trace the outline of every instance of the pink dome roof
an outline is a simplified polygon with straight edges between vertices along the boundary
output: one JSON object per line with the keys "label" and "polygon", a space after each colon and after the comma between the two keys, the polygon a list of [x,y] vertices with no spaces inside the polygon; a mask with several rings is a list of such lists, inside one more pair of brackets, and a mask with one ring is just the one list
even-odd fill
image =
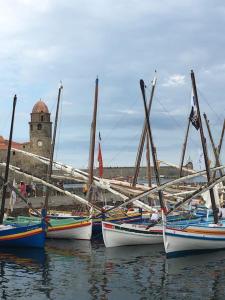
{"label": "pink dome roof", "polygon": [[49,111],[47,105],[41,100],[39,100],[34,106],[32,110],[32,113],[49,113]]}

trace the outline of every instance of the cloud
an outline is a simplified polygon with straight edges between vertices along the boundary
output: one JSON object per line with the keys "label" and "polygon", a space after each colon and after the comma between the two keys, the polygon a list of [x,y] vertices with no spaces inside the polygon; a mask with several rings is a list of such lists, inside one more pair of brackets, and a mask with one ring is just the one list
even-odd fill
{"label": "cloud", "polygon": [[[135,159],[137,147],[144,120],[144,111],[139,82],[142,77],[148,87],[157,69],[157,81],[150,119],[159,157],[171,161],[178,162],[179,147],[182,143],[190,107],[190,97],[191,89],[190,70],[194,68],[202,113],[206,112],[211,122],[216,141],[219,139],[225,109],[224,98],[225,62],[223,50],[225,46],[223,27],[225,27],[225,4],[220,1],[199,0],[195,1],[164,0],[160,1],[146,0],[117,1],[89,0],[68,1],[50,0],[43,1],[9,0],[1,2],[0,21],[0,102],[2,116],[0,124],[1,134],[7,137],[13,96],[16,92],[18,96],[17,110],[18,118],[15,122],[14,137],[18,140],[29,140],[28,123],[32,108],[36,101],[41,98],[47,103],[53,119],[57,97],[58,85],[61,79],[64,87],[63,93],[58,136],[59,159],[75,166],[86,165],[94,98],[95,78],[99,75],[99,99],[97,129],[101,131],[105,148],[104,157],[109,163],[113,157],[113,164],[132,164]],[[151,89],[147,88],[147,101],[149,101]]]}
{"label": "cloud", "polygon": [[185,84],[185,76],[183,75],[177,74],[173,74],[175,75],[171,75],[166,81],[166,82],[162,84],[162,86],[167,87],[172,87],[181,86]]}

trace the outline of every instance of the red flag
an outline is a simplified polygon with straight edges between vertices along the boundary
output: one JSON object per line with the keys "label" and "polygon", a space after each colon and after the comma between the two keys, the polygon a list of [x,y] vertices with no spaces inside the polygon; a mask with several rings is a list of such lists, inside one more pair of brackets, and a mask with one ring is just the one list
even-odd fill
{"label": "red flag", "polygon": [[98,154],[99,170],[99,176],[100,178],[103,177],[103,162],[102,157],[101,146],[100,141],[101,143],[101,136],[99,131],[99,143]]}
{"label": "red flag", "polygon": [[98,155],[99,169],[99,177],[103,177],[103,164],[102,155],[100,142],[99,141]]}

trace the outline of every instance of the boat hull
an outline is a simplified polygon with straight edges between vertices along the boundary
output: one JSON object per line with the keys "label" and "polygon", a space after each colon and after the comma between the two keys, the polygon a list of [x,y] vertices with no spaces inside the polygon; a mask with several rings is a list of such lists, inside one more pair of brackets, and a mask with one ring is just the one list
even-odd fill
{"label": "boat hull", "polygon": [[38,225],[20,226],[2,225],[0,228],[0,247],[22,247],[43,248],[45,244],[45,240],[46,234],[43,228],[42,229],[42,224],[36,224]]}
{"label": "boat hull", "polygon": [[[109,217],[105,219],[105,221],[110,222],[116,222],[133,223],[133,222],[137,223],[142,221],[142,217],[141,214],[135,214],[131,216],[117,217]],[[102,219],[98,218],[100,219],[93,219],[93,226],[92,233],[92,237],[96,239],[101,239],[103,238],[102,233]]]}
{"label": "boat hull", "polygon": [[50,222],[51,226],[48,227],[47,236],[47,238],[62,239],[73,239],[86,240],[90,240],[92,235],[92,221],[88,220],[89,221],[75,222],[62,222],[62,220],[50,220]]}
{"label": "boat hull", "polygon": [[164,245],[167,256],[174,256],[187,254],[192,252],[201,251],[207,251],[212,250],[225,249],[225,226],[211,227],[206,225],[204,226],[189,226],[183,230],[174,228],[167,227],[164,231]]}
{"label": "boat hull", "polygon": [[133,245],[146,245],[163,243],[162,227],[158,225],[147,229],[147,226],[143,225],[133,224],[117,224],[109,222],[102,222],[102,231],[104,243],[106,247],[113,247]]}

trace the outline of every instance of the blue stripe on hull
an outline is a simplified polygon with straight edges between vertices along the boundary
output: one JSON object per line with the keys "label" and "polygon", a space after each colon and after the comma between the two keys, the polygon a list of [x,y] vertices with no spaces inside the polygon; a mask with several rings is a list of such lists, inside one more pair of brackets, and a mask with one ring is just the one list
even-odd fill
{"label": "blue stripe on hull", "polygon": [[202,237],[187,235],[177,234],[167,233],[166,231],[166,235],[169,236],[178,237],[192,239],[204,240],[219,241],[225,241],[225,238],[218,238],[208,237],[204,237],[200,236]]}

